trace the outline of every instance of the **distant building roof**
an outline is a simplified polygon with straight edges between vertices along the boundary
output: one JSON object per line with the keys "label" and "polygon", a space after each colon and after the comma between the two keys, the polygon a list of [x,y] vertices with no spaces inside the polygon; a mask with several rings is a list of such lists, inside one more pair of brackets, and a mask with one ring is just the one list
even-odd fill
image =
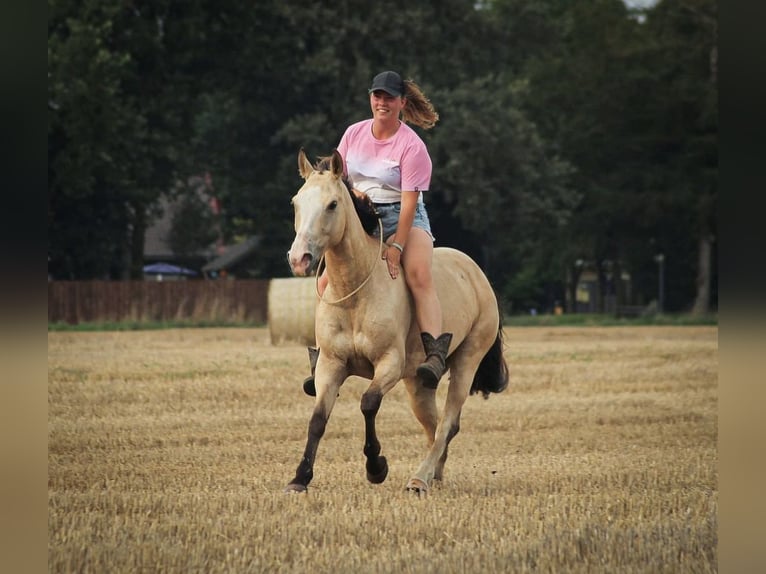
{"label": "distant building roof", "polygon": [[150,225],[146,231],[144,241],[144,257],[152,259],[156,258],[163,259],[173,258],[174,254],[168,243],[168,238],[170,231],[174,210],[167,198],[163,197],[160,202],[161,215]]}
{"label": "distant building roof", "polygon": [[[174,218],[178,211],[182,200],[178,197],[170,198],[163,196],[158,204],[159,214],[148,227],[144,236],[144,260],[176,260],[180,257],[175,254],[169,244],[169,240]],[[213,190],[209,173],[204,175],[190,177],[187,182],[188,187],[184,193],[195,193],[201,201],[208,204],[212,213],[217,216],[220,212],[220,203]],[[206,259],[215,253],[216,246],[212,245],[196,254]]]}
{"label": "distant building roof", "polygon": [[241,243],[234,245],[228,246],[222,254],[206,264],[202,267],[202,271],[205,273],[230,269],[251,255],[256,250],[260,243],[260,238],[257,236],[251,236]]}

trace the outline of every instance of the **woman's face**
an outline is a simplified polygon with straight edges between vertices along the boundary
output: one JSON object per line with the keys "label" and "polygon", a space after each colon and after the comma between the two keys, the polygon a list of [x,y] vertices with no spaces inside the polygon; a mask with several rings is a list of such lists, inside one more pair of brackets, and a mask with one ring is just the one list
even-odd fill
{"label": "woman's face", "polygon": [[370,103],[373,116],[375,120],[387,121],[398,120],[400,114],[405,104],[405,98],[392,96],[383,90],[376,90],[370,94]]}

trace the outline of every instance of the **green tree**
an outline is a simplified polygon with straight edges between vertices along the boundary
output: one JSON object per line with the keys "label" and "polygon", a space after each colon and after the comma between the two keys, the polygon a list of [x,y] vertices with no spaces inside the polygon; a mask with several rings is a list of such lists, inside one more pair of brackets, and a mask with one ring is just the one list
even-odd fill
{"label": "green tree", "polygon": [[[287,274],[283,255],[293,236],[289,199],[300,184],[294,159],[301,146],[314,156],[330,153],[348,124],[369,116],[366,91],[370,78],[381,69],[395,69],[419,81],[443,117],[434,130],[422,132],[434,159],[434,176],[427,200],[432,219],[451,229],[439,237],[475,248],[502,298],[514,307],[547,306],[567,282],[574,289],[579,259],[596,262],[602,278],[623,267],[633,275],[635,289],[646,299],[657,296],[657,268],[652,257],[662,251],[668,260],[668,305],[674,309],[689,308],[695,296],[702,310],[715,287],[715,267],[695,281],[716,231],[717,123],[716,7],[712,0],[663,1],[639,18],[620,0],[447,0],[437,3],[393,1],[383,5],[351,0],[322,5],[304,0],[244,2],[201,0],[136,3],[49,0],[49,247],[54,275],[77,278],[137,275],[142,264],[143,234],[162,198],[191,176],[210,172],[223,207],[222,230],[229,242],[256,234],[262,239],[259,267],[265,278]],[[194,208],[179,226],[194,223]]]}
{"label": "green tree", "polygon": [[92,2],[83,5],[81,18],[67,15],[74,9],[74,4],[50,3],[48,54],[48,213],[49,253],[56,274],[70,278],[106,276],[125,260],[127,246],[125,233],[130,210],[111,184],[124,178],[118,147],[122,130],[128,128],[126,104],[120,100],[121,81],[130,65],[130,54],[112,49],[110,40],[114,29],[113,17],[115,10],[101,3]]}
{"label": "green tree", "polygon": [[718,46],[717,2],[711,0],[685,0],[677,2],[663,2],[648,15],[647,32],[653,40],[652,65],[659,71],[652,104],[652,112],[658,123],[658,144],[661,148],[662,176],[660,184],[671,190],[676,199],[679,218],[685,214],[689,225],[691,260],[689,267],[694,289],[692,311],[698,315],[708,312],[713,301],[711,290],[715,281],[714,248],[717,231],[718,129]]}
{"label": "green tree", "polygon": [[[676,22],[673,33],[655,22],[665,9],[674,14],[685,11],[674,3],[662,2],[643,19],[635,17],[620,0],[593,0],[575,3],[546,0],[528,3],[511,0],[494,3],[497,17],[501,15],[533,40],[545,33],[546,42],[529,41],[529,55],[513,65],[529,83],[528,97],[521,106],[540,129],[543,138],[576,168],[572,183],[583,198],[560,241],[560,251],[570,263],[570,288],[576,281],[576,260],[594,261],[605,293],[607,273],[625,268],[632,274],[635,288],[648,299],[657,296],[657,267],[653,259],[657,253],[664,253],[669,264],[667,301],[673,309],[687,308],[693,296],[696,271],[694,209],[689,189],[710,189],[716,130],[710,129],[713,119],[710,83],[703,90],[695,66],[700,52],[709,48],[687,16]],[[689,155],[691,141],[707,143]],[[707,186],[691,183],[704,176]],[[707,210],[707,221],[714,219],[714,210]],[[664,39],[657,31],[665,29]],[[686,26],[686,34],[677,33]],[[705,131],[702,138],[693,135]]]}
{"label": "green tree", "polygon": [[218,224],[217,217],[210,208],[209,199],[201,194],[191,186],[187,186],[180,198],[172,217],[171,226],[168,239],[168,243],[173,252],[180,256],[192,256],[201,251],[210,247],[218,237]]}
{"label": "green tree", "polygon": [[416,79],[430,93],[441,81],[453,86],[471,75],[467,64],[480,58],[473,39],[480,21],[471,2],[413,3],[400,0],[383,5],[351,0],[324,5],[304,0],[289,0],[285,2],[257,3],[243,27],[229,33],[238,36],[238,48],[222,66],[231,68],[220,90],[201,95],[198,115],[195,120],[195,161],[210,168],[222,198],[228,235],[233,238],[256,234],[262,237],[260,257],[264,260],[263,271],[268,277],[290,273],[283,255],[292,240],[292,213],[288,200],[301,184],[296,169],[296,155],[301,146],[312,156],[329,154],[349,124],[369,116],[366,90],[373,75],[382,69],[396,69]]}
{"label": "green tree", "polygon": [[144,232],[161,195],[169,193],[183,164],[189,110],[190,73],[184,66],[193,39],[185,25],[189,16],[180,3],[166,2],[128,5],[122,2],[88,0],[84,2],[49,1],[48,67],[49,129],[49,253],[55,275],[76,278],[141,276]]}
{"label": "green tree", "polygon": [[560,262],[557,256],[555,239],[562,231],[579,199],[569,186],[571,167],[548,148],[535,127],[518,105],[525,88],[498,77],[485,77],[461,84],[457,89],[439,93],[445,111],[439,127],[431,139],[431,150],[436,165],[433,186],[442,192],[465,228],[477,235],[485,248],[485,268],[508,304],[537,307],[543,285],[561,276]]}

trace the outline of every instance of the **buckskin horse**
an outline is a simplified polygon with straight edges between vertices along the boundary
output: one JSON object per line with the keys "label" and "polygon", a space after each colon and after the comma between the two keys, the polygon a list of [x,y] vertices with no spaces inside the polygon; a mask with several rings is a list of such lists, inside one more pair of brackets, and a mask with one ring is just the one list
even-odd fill
{"label": "buckskin horse", "polygon": [[360,401],[365,423],[366,474],[370,483],[383,483],[389,470],[376,433],[376,419],[383,397],[402,379],[406,387],[413,412],[427,434],[429,446],[427,454],[405,488],[420,495],[427,495],[433,480],[442,480],[449,443],[459,431],[461,411],[468,394],[481,393],[484,397],[504,391],[508,383],[508,370],[503,354],[502,320],[495,294],[486,276],[472,259],[458,250],[441,247],[434,250],[432,273],[442,307],[444,331],[453,333],[447,363],[450,374],[446,399],[440,419],[436,401],[436,390],[423,385],[416,375],[416,368],[425,358],[410,294],[402,276],[392,279],[381,256],[383,238],[370,236],[358,214],[359,202],[343,176],[343,159],[337,151],[312,166],[301,148],[298,157],[299,172],[305,181],[292,200],[296,236],[287,256],[294,276],[308,276],[324,265],[328,285],[318,301],[315,318],[316,341],[321,350],[315,369],[316,402],[308,426],[308,437],[303,456],[285,492],[305,492],[312,479],[316,453],[342,384],[352,374],[372,380]]}

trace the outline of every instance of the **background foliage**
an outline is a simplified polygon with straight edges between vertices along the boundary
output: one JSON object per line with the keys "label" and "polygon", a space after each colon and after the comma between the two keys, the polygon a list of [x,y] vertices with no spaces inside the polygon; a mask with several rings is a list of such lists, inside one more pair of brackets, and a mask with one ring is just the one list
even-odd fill
{"label": "background foliage", "polygon": [[[289,198],[300,184],[295,165],[296,151],[303,146],[313,157],[330,152],[349,123],[369,116],[366,89],[375,72],[393,68],[420,83],[441,114],[441,122],[424,136],[434,160],[434,175],[427,201],[438,244],[459,247],[474,257],[490,276],[507,309],[550,308],[573,290],[582,262],[596,270],[603,285],[611,275],[630,271],[636,296],[647,302],[657,296],[657,253],[666,255],[666,310],[704,310],[717,303],[715,244],[717,213],[717,4],[712,0],[664,0],[640,12],[617,0],[510,0],[372,3],[350,0],[324,4],[305,0],[120,2],[116,0],[48,0],[48,211],[49,275],[63,279],[141,277],[144,233],[164,196],[175,195],[189,177],[209,172],[223,208],[221,225],[227,241],[254,234],[261,236],[263,277],[287,276],[284,253],[293,238]],[[186,247],[207,239],[188,235],[191,225],[176,237]],[[184,205],[193,212],[196,199]]]}

